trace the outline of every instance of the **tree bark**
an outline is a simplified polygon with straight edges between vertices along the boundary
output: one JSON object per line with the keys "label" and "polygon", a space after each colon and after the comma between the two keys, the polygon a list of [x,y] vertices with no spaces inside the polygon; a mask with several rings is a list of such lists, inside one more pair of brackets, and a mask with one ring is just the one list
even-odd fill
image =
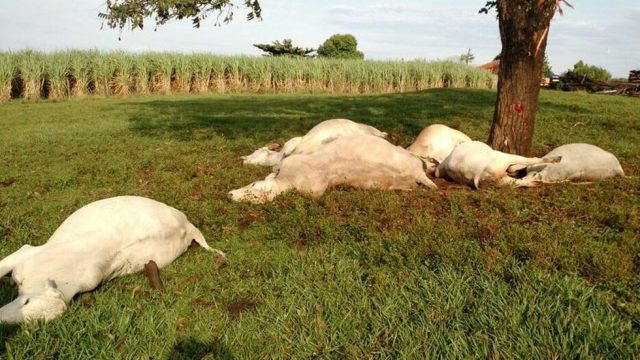
{"label": "tree bark", "polygon": [[556,0],[497,0],[497,7],[502,49],[499,71],[498,92],[489,142],[492,148],[505,152],[523,155],[529,155],[531,151],[535,119],[537,110],[542,68],[550,23],[555,11]]}

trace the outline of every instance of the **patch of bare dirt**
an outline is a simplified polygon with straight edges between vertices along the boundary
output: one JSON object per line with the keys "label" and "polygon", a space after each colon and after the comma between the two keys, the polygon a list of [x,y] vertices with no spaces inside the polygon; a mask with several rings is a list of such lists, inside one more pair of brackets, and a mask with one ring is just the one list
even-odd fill
{"label": "patch of bare dirt", "polygon": [[0,180],[0,185],[1,185],[6,187],[12,185],[15,181],[15,179],[13,178],[7,178],[1,181]]}
{"label": "patch of bare dirt", "polygon": [[238,318],[242,313],[254,310],[261,305],[261,302],[255,300],[247,299],[235,299],[230,301],[225,304],[225,308],[230,314],[234,318]]}

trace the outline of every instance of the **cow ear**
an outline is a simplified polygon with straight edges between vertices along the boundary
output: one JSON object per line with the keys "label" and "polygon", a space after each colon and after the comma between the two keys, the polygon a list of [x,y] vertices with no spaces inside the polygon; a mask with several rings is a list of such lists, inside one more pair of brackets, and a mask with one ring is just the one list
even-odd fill
{"label": "cow ear", "polygon": [[48,279],[45,284],[45,289],[48,290],[53,289],[57,289],[57,285],[55,281],[50,279]]}
{"label": "cow ear", "polygon": [[60,291],[57,286],[56,282],[50,279],[46,281],[45,286],[45,293],[49,296],[62,298],[62,295]]}

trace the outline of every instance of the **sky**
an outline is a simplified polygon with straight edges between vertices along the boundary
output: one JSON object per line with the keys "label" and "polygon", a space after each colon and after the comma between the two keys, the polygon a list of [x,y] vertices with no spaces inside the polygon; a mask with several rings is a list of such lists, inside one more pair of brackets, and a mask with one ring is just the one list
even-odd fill
{"label": "sky", "polygon": [[[247,22],[242,8],[237,10],[233,21],[220,27],[213,26],[213,20],[206,20],[199,29],[192,28],[190,21],[175,21],[156,29],[152,19],[148,19],[144,30],[121,32],[107,28],[101,29],[102,22],[96,14],[106,9],[105,0],[3,0],[0,9],[0,50],[15,51],[28,48],[46,51],[70,49],[96,49],[107,50],[205,52],[234,55],[260,55],[261,51],[251,45],[290,38],[295,45],[315,48],[332,35],[338,33],[349,33],[355,36],[367,59],[425,59],[430,60],[456,58],[470,49],[475,56],[475,66],[487,62],[501,51],[496,15],[477,14],[484,0],[261,0],[263,20]],[[606,68],[616,77],[627,77],[629,70],[640,68],[640,0],[570,0],[575,9],[565,8],[564,16],[556,15],[552,23],[547,52],[553,71],[559,74],[571,68],[579,60]]]}

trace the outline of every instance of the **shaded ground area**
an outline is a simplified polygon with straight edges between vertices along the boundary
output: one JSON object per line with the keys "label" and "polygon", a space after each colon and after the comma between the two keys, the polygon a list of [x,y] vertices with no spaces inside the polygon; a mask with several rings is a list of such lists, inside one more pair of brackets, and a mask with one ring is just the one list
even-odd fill
{"label": "shaded ground area", "polygon": [[[424,122],[439,119],[459,128],[470,113],[486,113],[487,105],[493,103],[494,95],[491,91],[466,90],[450,91],[440,89],[418,93],[366,96],[335,96],[319,95],[264,97],[266,96],[235,96],[227,98],[210,98],[179,101],[165,101],[161,100],[130,104],[124,106],[138,106],[139,113],[131,118],[133,128],[147,135],[161,134],[164,130],[170,130],[170,134],[181,139],[189,139],[201,129],[215,132],[230,140],[252,138],[264,140],[285,138],[303,133],[320,121],[332,118],[346,118],[367,123],[380,128],[390,128],[396,132],[413,134],[421,131]],[[457,105],[462,102],[464,106]]]}
{"label": "shaded ground area", "polygon": [[[534,142],[539,155],[562,143],[591,142],[616,154],[631,177],[582,186],[563,185],[526,189],[487,188],[478,191],[437,180],[441,190],[404,192],[360,191],[340,187],[315,200],[291,192],[266,205],[237,204],[226,201],[226,192],[267,175],[268,169],[241,166],[239,157],[270,141],[282,142],[304,132],[323,119],[344,117],[370,124],[392,134],[394,143],[407,146],[424,126],[437,122],[456,127],[477,139],[487,139],[495,92],[448,89],[406,94],[354,96],[308,95],[190,97],[186,96],[4,104],[0,108],[0,141],[4,148],[0,161],[0,256],[6,256],[25,243],[42,244],[67,215],[86,203],[105,197],[126,194],[149,196],[180,209],[202,230],[212,246],[228,253],[226,262],[196,247],[161,272],[165,293],[150,292],[144,276],[131,276],[108,282],[93,292],[76,297],[67,313],[55,322],[14,327],[0,325],[3,356],[22,358],[197,358],[252,359],[258,357],[293,358],[432,358],[500,358],[629,358],[640,351],[640,179],[636,176],[640,170],[640,101],[627,98],[543,92]],[[14,287],[0,283],[0,299],[3,304],[15,297]]]}
{"label": "shaded ground area", "polygon": [[211,341],[207,343],[203,342],[189,336],[186,340],[182,340],[177,343],[166,358],[168,360],[181,360],[200,359],[208,357],[224,360],[232,360],[236,358],[225,346],[215,341]]}

